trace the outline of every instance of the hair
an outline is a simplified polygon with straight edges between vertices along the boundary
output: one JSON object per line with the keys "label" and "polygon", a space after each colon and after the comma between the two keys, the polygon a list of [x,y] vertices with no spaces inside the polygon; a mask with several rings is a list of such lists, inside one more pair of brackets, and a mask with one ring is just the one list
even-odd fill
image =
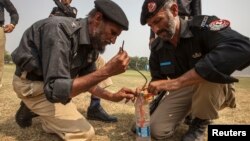
{"label": "hair", "polygon": [[95,8],[93,8],[87,15],[88,19],[89,18],[95,17],[93,16],[99,11]]}
{"label": "hair", "polygon": [[176,3],[176,0],[167,0],[164,4],[163,8],[166,8],[164,9],[169,10],[170,7],[175,3]]}
{"label": "hair", "polygon": [[[87,15],[88,19],[92,19],[96,14],[98,12],[103,13],[101,12],[95,8],[93,8]],[[107,21],[108,20],[104,14],[103,15],[103,21]]]}

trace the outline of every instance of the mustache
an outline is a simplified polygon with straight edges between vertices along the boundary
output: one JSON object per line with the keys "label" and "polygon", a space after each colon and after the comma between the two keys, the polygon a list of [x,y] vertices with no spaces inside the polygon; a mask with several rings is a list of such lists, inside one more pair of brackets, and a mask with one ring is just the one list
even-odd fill
{"label": "mustache", "polygon": [[159,35],[164,32],[168,33],[169,32],[165,29],[162,29],[156,32],[158,33],[155,34]]}

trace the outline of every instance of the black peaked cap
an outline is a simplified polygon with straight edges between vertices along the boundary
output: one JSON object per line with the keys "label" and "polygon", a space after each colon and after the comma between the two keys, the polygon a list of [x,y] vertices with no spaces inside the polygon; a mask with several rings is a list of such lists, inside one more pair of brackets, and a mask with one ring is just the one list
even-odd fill
{"label": "black peaked cap", "polygon": [[105,17],[119,25],[125,30],[128,30],[129,26],[129,23],[127,18],[124,12],[119,5],[118,5],[114,2],[110,0],[95,0],[95,8],[102,13],[103,13]]}
{"label": "black peaked cap", "polygon": [[142,7],[141,16],[140,21],[142,25],[145,25],[148,18],[149,18],[155,15],[164,5],[166,1],[169,1],[167,0],[145,0]]}

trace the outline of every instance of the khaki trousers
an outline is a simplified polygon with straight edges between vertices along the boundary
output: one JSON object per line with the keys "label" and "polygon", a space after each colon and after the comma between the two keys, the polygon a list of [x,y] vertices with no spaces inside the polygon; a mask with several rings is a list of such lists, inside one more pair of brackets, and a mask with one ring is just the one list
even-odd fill
{"label": "khaki trousers", "polygon": [[205,82],[200,84],[193,86],[186,87],[178,90],[169,92],[160,102],[157,108],[151,116],[151,134],[153,138],[159,140],[163,140],[173,135],[175,129],[183,120],[191,111],[193,117],[196,117],[202,119],[215,119],[219,117],[218,112],[221,108],[228,107],[234,108],[235,106],[234,88],[227,84],[220,84],[208,82]]}
{"label": "khaki trousers", "polygon": [[[100,88],[105,88],[113,84],[112,80],[110,77],[106,79],[98,84],[98,86],[102,87]],[[97,70],[103,67],[106,63],[103,57],[99,55],[95,63],[96,63]]]}
{"label": "khaki trousers", "polygon": [[0,89],[2,85],[2,80],[4,65],[4,58],[5,46],[6,38],[3,27],[0,27]]}
{"label": "khaki trousers", "polygon": [[25,79],[21,79],[20,77],[14,76],[13,81],[13,86],[14,90],[19,98],[23,101],[28,108],[35,113],[38,114],[42,122],[42,127],[46,133],[54,133],[66,141],[89,141],[93,138],[94,134],[94,129],[87,120],[83,117],[81,113],[79,113],[75,105],[71,102],[64,105],[60,103],[52,103],[47,100],[43,91],[43,82],[39,81],[32,81]]}

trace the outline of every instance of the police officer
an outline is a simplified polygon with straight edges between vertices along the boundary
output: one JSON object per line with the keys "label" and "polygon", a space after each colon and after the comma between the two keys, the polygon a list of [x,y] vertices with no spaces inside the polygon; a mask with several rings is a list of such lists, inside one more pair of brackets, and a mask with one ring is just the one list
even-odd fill
{"label": "police officer", "polygon": [[[19,20],[19,16],[16,9],[10,0],[0,0],[0,89],[2,86],[2,80],[4,64],[4,60],[5,44],[6,40],[5,33],[11,33],[14,29]],[[4,18],[5,12],[4,14],[5,9],[6,9],[10,16],[10,23],[5,25],[5,16]]]}
{"label": "police officer", "polygon": [[[89,14],[87,18],[83,19],[79,19],[56,16],[41,20],[35,23],[29,28],[25,32],[18,47],[12,52],[12,58],[16,65],[16,70],[13,79],[13,87],[18,97],[22,100],[26,107],[39,116],[42,122],[42,126],[45,132],[50,133],[55,133],[64,140],[68,141],[77,140],[91,140],[94,134],[94,130],[90,123],[77,110],[71,99],[81,93],[88,91],[97,96],[108,100],[118,102],[125,98],[129,100],[134,97],[134,91],[124,88],[115,93],[112,93],[97,86],[98,83],[112,76],[125,72],[129,62],[129,57],[126,51],[121,50],[108,62],[100,69],[96,70],[95,62],[99,54],[105,52],[105,46],[109,44],[114,44],[117,38],[123,30],[128,30],[128,21],[126,16],[122,9],[117,4],[110,0],[96,0],[94,9]],[[29,122],[32,117],[28,111],[24,111],[24,107],[22,104],[19,110]]]}
{"label": "police officer", "polygon": [[[87,118],[93,120],[103,121],[106,122],[118,122],[117,117],[111,116],[104,110],[100,103],[100,98],[93,95],[91,95],[91,99],[90,104],[87,111]],[[53,16],[62,16],[71,17],[75,18],[77,14],[77,10],[75,7],[71,7],[70,4],[73,1],[71,0],[62,0],[60,3],[59,0],[54,0],[58,7],[53,8],[52,13],[51,11],[50,17]],[[98,84],[104,88],[105,88],[111,85],[111,78],[109,78]],[[101,64],[101,66],[97,65],[97,69],[105,65],[103,63],[99,63],[97,62],[97,64]],[[98,57],[97,61],[98,61],[103,60],[104,62],[103,58],[99,57]],[[63,3],[63,7],[62,5]]]}
{"label": "police officer", "polygon": [[149,63],[152,80],[148,87],[148,91],[156,94],[162,91],[168,91],[154,112],[151,116],[151,130],[152,137],[158,140],[165,140],[174,134],[176,127],[190,111],[193,119],[186,134],[182,138],[183,141],[202,141],[208,124],[214,119],[219,117],[218,111],[226,106],[233,108],[235,107],[235,98],[230,87],[229,83],[238,82],[238,80],[230,75],[236,70],[241,70],[250,65],[250,42],[248,38],[235,31],[230,28],[230,21],[221,19],[214,16],[195,16],[190,20],[181,19],[178,15],[178,6],[175,0],[145,0],[142,7],[141,18],[141,25],[147,24],[158,36],[152,46]]}
{"label": "police officer", "polygon": [[[192,16],[201,15],[201,0],[188,0],[190,1],[184,0],[176,0],[176,1],[178,5],[179,12],[178,12],[180,17],[184,19],[188,19],[192,17]],[[149,46],[151,49],[151,44],[154,40],[156,38],[155,34],[151,29],[150,32]]]}

